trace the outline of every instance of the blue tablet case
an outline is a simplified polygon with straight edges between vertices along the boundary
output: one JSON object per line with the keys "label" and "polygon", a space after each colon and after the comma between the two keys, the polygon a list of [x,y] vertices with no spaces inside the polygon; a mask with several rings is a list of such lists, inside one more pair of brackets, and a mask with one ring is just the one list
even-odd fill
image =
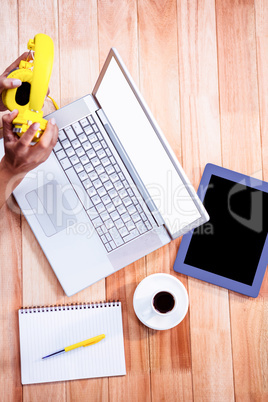
{"label": "blue tablet case", "polygon": [[[184,235],[174,265],[174,270],[178,272],[252,297],[258,296],[268,260],[268,201],[268,187],[268,183],[212,164],[207,164],[204,171],[198,190],[198,195],[211,217],[210,221]],[[225,227],[224,215],[219,224],[214,224],[222,212],[228,215],[232,227]],[[225,231],[221,242],[214,239],[212,231],[214,230],[218,233],[221,228]],[[220,198],[214,202],[213,196],[209,198],[206,194],[211,194],[211,188],[214,194],[220,193]],[[208,266],[206,266],[206,257],[213,248],[215,254],[212,261],[208,256]],[[235,204],[236,212],[232,211],[230,202],[240,197],[240,201]],[[244,206],[248,203],[250,207],[250,215]],[[242,238],[241,243],[236,247],[236,240]],[[247,273],[249,278],[240,280]],[[251,255],[254,255],[254,263],[251,262]],[[227,274],[223,271],[224,267],[228,270]],[[207,230],[211,224],[211,233]],[[221,262],[226,257],[226,264]],[[224,265],[219,270],[217,265]],[[232,239],[228,244],[228,237]],[[225,194],[222,188],[227,189]],[[223,197],[225,202],[220,202]],[[243,237],[245,241],[245,248],[243,241]],[[230,255],[227,254],[230,248]],[[200,248],[204,244],[204,249]],[[232,261],[229,266],[228,261]]]}

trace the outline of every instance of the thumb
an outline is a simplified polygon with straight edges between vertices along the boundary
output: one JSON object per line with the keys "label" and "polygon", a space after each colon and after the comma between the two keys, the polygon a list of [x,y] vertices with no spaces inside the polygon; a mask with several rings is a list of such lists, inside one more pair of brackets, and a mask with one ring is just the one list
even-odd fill
{"label": "thumb", "polygon": [[5,78],[0,81],[0,90],[16,88],[20,86],[22,83],[23,82],[19,79],[11,78]]}

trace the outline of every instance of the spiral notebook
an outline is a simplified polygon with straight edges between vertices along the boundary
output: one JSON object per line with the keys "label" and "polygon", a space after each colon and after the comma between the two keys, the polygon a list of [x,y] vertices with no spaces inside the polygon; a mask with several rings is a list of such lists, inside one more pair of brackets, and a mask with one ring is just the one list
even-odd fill
{"label": "spiral notebook", "polygon": [[[23,308],[19,310],[20,349],[21,365],[21,384],[29,384],[112,376],[126,375],[121,305],[120,301],[95,303],[41,307]],[[44,359],[41,358],[73,344],[105,333],[105,338],[94,345],[83,347]]]}

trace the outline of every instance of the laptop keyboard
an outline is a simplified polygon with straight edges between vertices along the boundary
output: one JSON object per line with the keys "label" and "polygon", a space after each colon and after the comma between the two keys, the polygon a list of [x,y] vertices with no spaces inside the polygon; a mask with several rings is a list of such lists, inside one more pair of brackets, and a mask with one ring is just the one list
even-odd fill
{"label": "laptop keyboard", "polygon": [[133,182],[130,184],[122,170],[122,164],[120,158],[116,152],[112,152],[112,146],[110,147],[95,123],[94,118],[90,115],[59,131],[59,138],[54,150],[55,154],[73,187],[107,251],[110,252],[139,236],[152,229],[151,222],[137,198],[138,194]]}

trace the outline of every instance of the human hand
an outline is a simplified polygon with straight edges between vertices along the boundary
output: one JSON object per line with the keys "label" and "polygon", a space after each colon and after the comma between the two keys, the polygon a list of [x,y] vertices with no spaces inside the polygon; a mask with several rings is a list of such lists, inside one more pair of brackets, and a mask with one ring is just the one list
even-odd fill
{"label": "human hand", "polygon": [[12,78],[7,78],[11,71],[19,67],[20,61],[22,60],[26,60],[27,56],[28,56],[28,52],[25,52],[8,67],[6,69],[2,75],[0,75],[0,111],[4,111],[8,109],[6,107],[3,103],[1,93],[2,95],[3,90],[15,88],[19,87],[22,83],[21,80]]}
{"label": "human hand", "polygon": [[15,110],[10,113],[3,116],[3,131],[5,151],[5,155],[1,162],[2,165],[11,177],[17,175],[23,178],[25,174],[45,161],[49,156],[53,148],[56,144],[58,135],[58,128],[55,123],[54,119],[49,120],[46,128],[38,143],[31,145],[31,143],[40,125],[37,123],[32,124],[26,132],[19,138],[13,133],[13,129],[12,120],[18,115],[18,111]]}

